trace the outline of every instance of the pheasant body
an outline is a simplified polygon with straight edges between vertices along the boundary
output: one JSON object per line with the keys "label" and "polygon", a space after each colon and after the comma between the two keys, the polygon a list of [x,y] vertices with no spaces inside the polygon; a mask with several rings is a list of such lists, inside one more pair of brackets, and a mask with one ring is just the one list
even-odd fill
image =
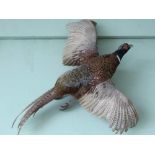
{"label": "pheasant body", "polygon": [[[34,114],[42,107],[51,101],[55,99],[60,99],[67,95],[71,95],[76,98],[85,109],[92,113],[97,115],[97,116],[106,118],[113,129],[113,131],[119,132],[121,133],[136,125],[138,120],[138,116],[136,111],[132,104],[121,92],[116,89],[110,79],[111,79],[117,68],[122,58],[127,52],[131,46],[126,43],[122,45],[113,53],[101,56],[98,54],[96,46],[96,39],[95,22],[87,20],[83,20],[76,23],[72,23],[69,28],[70,32],[70,36],[66,47],[64,52],[63,63],[66,65],[78,66],[77,67],[65,73],[59,77],[52,89],[48,91],[40,97],[25,108],[23,112],[26,111],[20,122],[18,126],[20,131],[24,124],[30,116]],[[19,115],[15,118],[14,124]],[[66,109],[63,105],[61,109]]]}
{"label": "pheasant body", "polygon": [[[101,81],[105,81],[111,78],[113,75],[119,63],[119,62],[115,54],[110,54],[112,55],[98,56],[92,57],[91,59],[86,61],[84,65],[79,66],[79,67],[65,73],[59,78],[58,79],[54,87],[61,90],[63,95],[62,96],[67,94],[71,94],[76,97],[78,95],[75,93],[79,92],[77,93],[79,94],[81,87],[82,89],[82,94],[80,95],[83,95],[83,91],[84,87],[87,89],[92,87],[94,85],[101,82]],[[78,96],[79,98],[79,95]]]}

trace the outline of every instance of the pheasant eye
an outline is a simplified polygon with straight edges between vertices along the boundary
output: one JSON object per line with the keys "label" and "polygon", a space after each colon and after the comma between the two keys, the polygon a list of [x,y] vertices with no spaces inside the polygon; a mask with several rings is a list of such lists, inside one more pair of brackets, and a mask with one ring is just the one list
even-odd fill
{"label": "pheasant eye", "polygon": [[128,44],[124,44],[123,47],[123,49],[127,49],[126,50],[129,48]]}

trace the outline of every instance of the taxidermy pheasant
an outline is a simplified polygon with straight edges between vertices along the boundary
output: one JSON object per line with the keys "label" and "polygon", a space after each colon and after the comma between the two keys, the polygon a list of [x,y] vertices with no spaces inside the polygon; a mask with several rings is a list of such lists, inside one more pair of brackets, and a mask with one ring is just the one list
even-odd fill
{"label": "taxidermy pheasant", "polygon": [[[96,38],[96,22],[89,20],[81,20],[81,21],[69,24],[68,27],[70,33],[67,44],[64,50],[63,60],[63,64],[71,66],[78,66],[77,67],[65,73],[61,76],[57,80],[54,87],[41,96],[25,108],[16,118],[13,124],[13,126],[19,115],[25,112],[24,116],[21,119],[18,126],[20,132],[21,129],[30,116],[34,115],[38,110],[50,102],[55,99],[60,99],[67,95],[70,95],[77,99],[81,105],[88,111],[102,118],[104,118],[108,121],[111,128],[117,133],[121,133],[125,132],[130,128],[134,127],[137,123],[138,117],[137,113],[132,103],[118,90],[114,86],[110,79],[111,79],[117,68],[122,58],[132,46],[126,43],[122,45],[115,51],[113,53],[101,56],[97,51]],[[63,110],[67,109],[68,103],[61,106]]]}

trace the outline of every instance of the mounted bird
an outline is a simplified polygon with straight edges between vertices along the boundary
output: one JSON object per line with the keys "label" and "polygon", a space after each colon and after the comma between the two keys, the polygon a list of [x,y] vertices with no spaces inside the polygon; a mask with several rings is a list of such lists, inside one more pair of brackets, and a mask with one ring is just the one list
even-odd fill
{"label": "mounted bird", "polygon": [[[68,95],[72,96],[79,101],[80,105],[93,114],[106,119],[114,132],[122,134],[125,130],[125,132],[130,128],[134,127],[138,121],[138,115],[131,101],[121,92],[116,88],[111,80],[112,77],[120,63],[124,55],[128,52],[131,47],[127,42],[123,44],[116,50],[109,54],[105,55],[99,55],[97,48],[96,22],[89,20],[81,20],[81,21],[68,24],[67,27],[69,31],[69,35],[68,40],[66,46],[64,50],[63,59],[63,64],[70,66],[77,66],[71,70],[66,72],[59,77],[55,84],[53,88],[52,88],[26,107],[16,118],[12,126],[13,126],[18,117],[22,114],[23,115],[18,125],[19,130],[18,134],[22,128],[27,120],[33,115],[41,108],[53,100],[61,99]],[[64,110],[68,108],[69,104],[65,104],[60,107]]]}

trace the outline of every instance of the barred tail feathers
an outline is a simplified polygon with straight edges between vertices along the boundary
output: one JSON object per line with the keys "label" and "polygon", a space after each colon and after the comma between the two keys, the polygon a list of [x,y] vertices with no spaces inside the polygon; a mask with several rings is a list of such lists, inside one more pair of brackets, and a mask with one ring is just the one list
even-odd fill
{"label": "barred tail feathers", "polygon": [[18,115],[13,123],[14,126],[15,122],[20,115],[26,110],[25,114],[24,115],[21,119],[18,125],[18,130],[19,128],[18,134],[20,133],[21,129],[29,118],[32,116],[30,115],[33,115],[41,108],[47,104],[54,99],[58,97],[58,92],[54,89],[52,89],[48,91],[41,96],[29,105]]}

